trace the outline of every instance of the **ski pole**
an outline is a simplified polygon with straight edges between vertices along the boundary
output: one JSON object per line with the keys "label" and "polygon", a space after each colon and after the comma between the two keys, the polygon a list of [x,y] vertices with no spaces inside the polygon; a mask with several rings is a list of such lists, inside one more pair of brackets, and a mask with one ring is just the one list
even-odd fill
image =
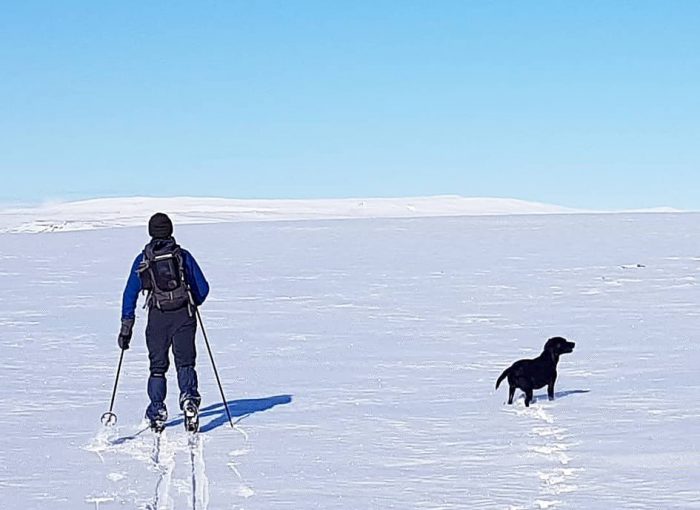
{"label": "ski pole", "polygon": [[219,376],[214,360],[212,352],[204,326],[199,309],[195,306],[195,311],[204,337],[206,346],[207,348],[214,372],[223,401],[223,404],[226,411],[231,428],[235,428],[232,419],[228,406],[227,402]]}
{"label": "ski pole", "polygon": [[120,356],[114,385],[111,400],[109,411],[104,413],[101,418],[102,423],[106,426],[110,426],[116,424],[117,418],[116,414],[112,412],[116,394],[117,386],[121,369],[123,359],[125,350],[121,348],[121,352]]}

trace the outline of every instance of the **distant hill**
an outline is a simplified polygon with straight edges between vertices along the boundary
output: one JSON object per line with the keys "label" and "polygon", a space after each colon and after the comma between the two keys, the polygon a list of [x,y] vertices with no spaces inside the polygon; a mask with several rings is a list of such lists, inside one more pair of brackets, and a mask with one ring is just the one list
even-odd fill
{"label": "distant hill", "polygon": [[[397,218],[453,216],[589,213],[594,212],[514,199],[494,198],[469,198],[458,196],[435,196],[431,197],[397,198],[320,199],[308,200],[249,200],[189,197],[156,198],[150,197],[104,198],[73,202],[57,203],[27,208],[15,208],[0,210],[0,231],[17,233],[24,232],[32,233],[83,230],[143,225],[154,212],[161,211],[170,215],[176,223],[185,224],[248,221],[303,220],[367,218]],[[677,212],[670,209],[662,209],[654,212]]]}

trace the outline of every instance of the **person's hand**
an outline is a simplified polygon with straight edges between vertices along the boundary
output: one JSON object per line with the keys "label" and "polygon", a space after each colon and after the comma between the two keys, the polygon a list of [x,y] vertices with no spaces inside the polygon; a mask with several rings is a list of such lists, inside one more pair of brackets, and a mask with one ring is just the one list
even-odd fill
{"label": "person's hand", "polygon": [[129,349],[130,340],[131,340],[134,323],[134,319],[122,319],[121,324],[121,328],[118,337],[118,343],[119,347],[123,350]]}

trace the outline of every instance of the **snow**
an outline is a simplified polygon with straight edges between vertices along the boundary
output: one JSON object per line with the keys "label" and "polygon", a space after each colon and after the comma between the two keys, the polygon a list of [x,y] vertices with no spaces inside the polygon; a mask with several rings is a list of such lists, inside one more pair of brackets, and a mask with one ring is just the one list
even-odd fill
{"label": "snow", "polygon": [[[119,353],[116,343],[121,293],[132,259],[145,242],[143,226],[34,235],[0,234],[0,347],[1,351],[0,496],[4,508],[49,509],[358,509],[700,509],[700,440],[698,310],[698,214],[528,215],[176,224],[176,238],[195,254],[213,286],[202,313],[237,428],[229,428],[203,342],[199,339],[199,370],[203,400],[202,434],[191,441],[176,414],[177,392],[171,372],[169,404],[173,424],[165,430],[157,456],[153,434],[142,430],[148,360],[143,340],[144,312],[140,308],[132,348],[126,353],[115,405],[118,425],[106,429],[99,418],[108,408]],[[575,351],[562,357],[554,402],[541,389],[530,409],[520,399],[506,406],[507,389],[494,390],[495,379],[513,360],[538,355],[546,339],[557,334],[577,342]]]}
{"label": "snow", "polygon": [[144,197],[95,199],[75,202],[47,204],[39,207],[5,209],[0,211],[0,232],[31,233],[82,230],[142,225],[154,211],[165,211],[179,224],[191,224],[244,221],[414,217],[430,217],[472,215],[571,213],[578,210],[563,207],[513,199],[489,198],[468,198],[456,196],[436,196],[434,197],[396,198],[289,200],[241,200],[233,199],[184,197],[162,198]]}

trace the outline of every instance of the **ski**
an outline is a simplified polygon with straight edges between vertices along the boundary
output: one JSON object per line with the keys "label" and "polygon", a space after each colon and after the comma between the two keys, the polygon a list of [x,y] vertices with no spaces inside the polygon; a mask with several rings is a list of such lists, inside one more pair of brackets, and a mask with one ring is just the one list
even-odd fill
{"label": "ski", "polygon": [[161,439],[162,435],[159,431],[154,434],[154,441],[152,450],[151,455],[151,459],[155,466],[158,466],[160,463],[160,459]]}
{"label": "ski", "polygon": [[184,425],[187,432],[193,433],[197,433],[199,429],[199,421],[198,408],[196,404],[191,400],[186,400],[183,404],[184,421]]}
{"label": "ski", "polygon": [[145,510],[160,510],[165,507],[172,508],[172,502],[169,497],[169,492],[171,484],[172,473],[174,468],[174,462],[172,450],[172,445],[168,445],[165,432],[153,433],[154,442],[151,453],[151,460],[153,468],[157,471],[158,475],[155,485],[152,500],[145,505]]}
{"label": "ski", "polygon": [[192,508],[193,510],[197,509],[197,492],[199,488],[196,475],[197,471],[196,467],[197,465],[196,452],[198,444],[199,436],[193,433],[188,438],[188,442],[190,458],[191,476],[192,502]]}

